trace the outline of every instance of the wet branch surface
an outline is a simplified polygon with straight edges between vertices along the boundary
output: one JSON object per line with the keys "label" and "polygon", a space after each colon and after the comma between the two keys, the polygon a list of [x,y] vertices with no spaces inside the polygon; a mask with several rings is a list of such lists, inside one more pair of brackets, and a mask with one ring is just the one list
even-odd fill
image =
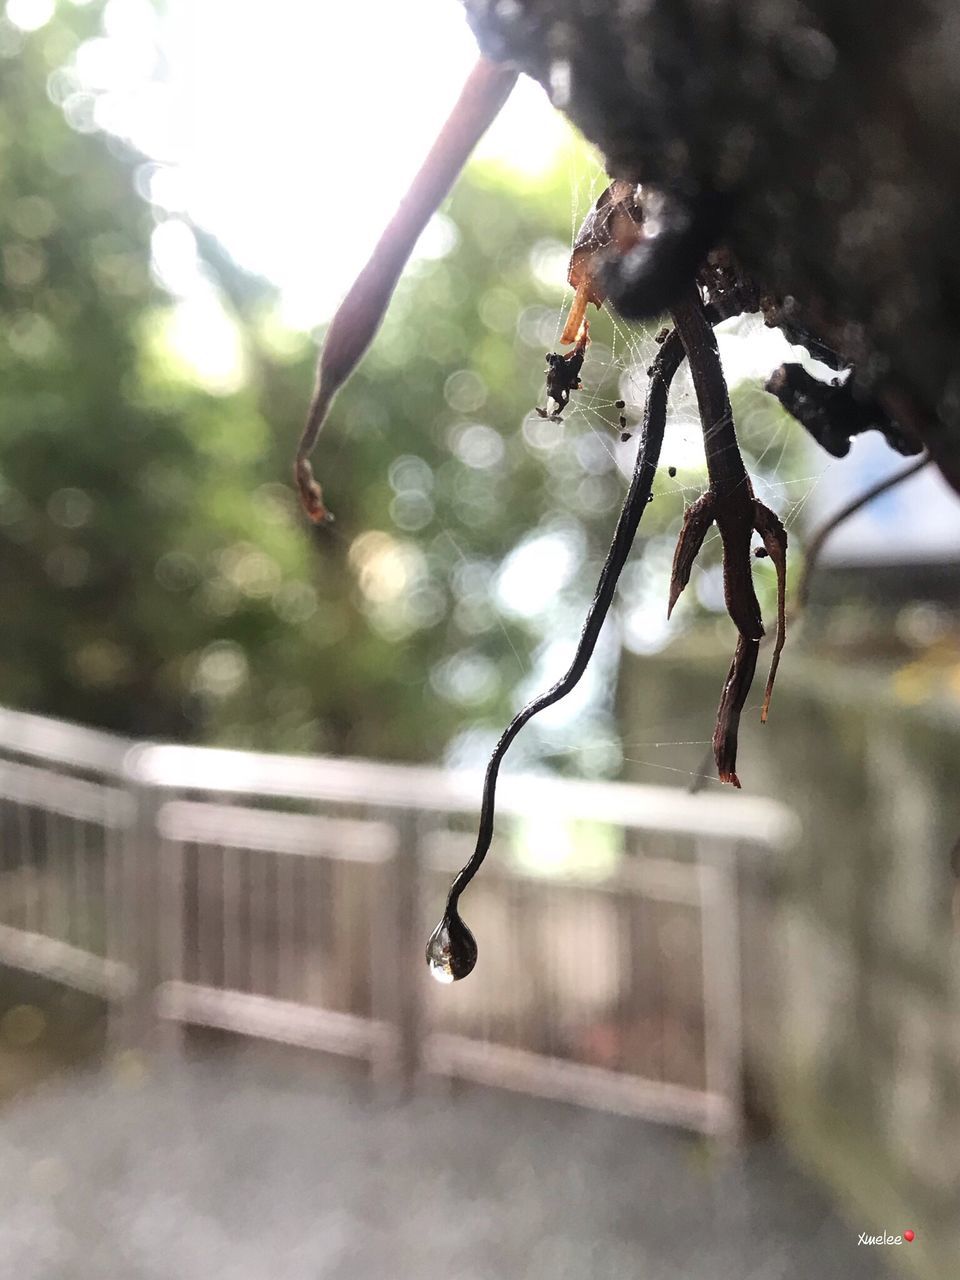
{"label": "wet branch surface", "polygon": [[688,583],[693,564],[711,524],[716,524],[722,540],[724,593],[727,611],[739,632],[734,657],[723,688],[713,743],[720,780],[740,788],[736,765],[739,719],[755,674],[758,645],[764,631],[752,577],[752,534],[758,531],[775,566],[778,580],[777,639],[761,715],[765,721],[785,635],[786,531],[776,514],[756,499],[738,445],[728,391],[715,336],[697,290],[691,287],[673,308],[674,321],[689,360],[702,423],[709,484],[707,491],[687,510],[674,557],[668,615]]}
{"label": "wet branch surface", "polygon": [[427,943],[427,961],[437,976],[460,979],[474,968],[478,951],[473,936],[458,914],[459,897],[481,867],[491,843],[494,826],[496,789],[501,762],[517,734],[535,715],[565,697],[579,682],[590,660],[651,493],[665,431],[669,386],[684,356],[684,346],[674,330],[665,339],[652,366],[637,457],[631,481],[571,665],[555,684],[525,705],[502,734],[488,763],[484,780],[478,835],[474,853],[453,881],[442,920]]}

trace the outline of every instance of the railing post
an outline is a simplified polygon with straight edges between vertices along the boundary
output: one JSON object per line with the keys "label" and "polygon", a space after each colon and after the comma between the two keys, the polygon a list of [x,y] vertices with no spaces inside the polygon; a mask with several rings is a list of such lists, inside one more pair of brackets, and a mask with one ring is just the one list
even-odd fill
{"label": "railing post", "polygon": [[133,819],[123,834],[116,886],[117,898],[112,910],[115,918],[114,933],[119,939],[124,961],[132,970],[131,990],[111,1015],[108,1035],[112,1050],[154,1048],[157,1042],[156,990],[160,979],[159,932],[160,925],[158,907],[160,896],[158,816],[162,793],[143,779],[138,765],[144,747],[136,747],[129,752],[124,763],[123,776],[133,807]]}
{"label": "railing post", "polygon": [[115,1052],[123,1049],[127,1042],[127,1005],[133,995],[135,976],[130,936],[127,883],[130,845],[137,817],[134,798],[128,786],[117,792],[104,828],[105,850],[104,885],[104,903],[105,953],[107,960],[116,964],[119,970],[127,975],[129,983],[122,992],[110,996],[107,1007],[107,1049]]}
{"label": "railing post", "polygon": [[697,854],[700,871],[702,947],[703,957],[706,1088],[725,1100],[728,1120],[722,1135],[734,1150],[741,1148],[744,1134],[742,988],[737,867],[734,849],[729,841],[702,839],[697,842]]}
{"label": "railing post", "polygon": [[382,918],[386,927],[383,931],[375,923],[373,962],[378,981],[389,985],[389,1007],[392,1011],[392,1021],[397,1033],[396,1080],[401,1093],[408,1096],[413,1090],[420,1071],[424,1033],[424,989],[426,973],[421,902],[422,861],[421,856],[422,814],[416,810],[398,809],[385,816],[396,827],[397,843],[392,876],[393,885],[392,902],[386,903]]}
{"label": "railing post", "polygon": [[[157,905],[156,973],[151,1013],[156,1025],[156,1044],[165,1054],[182,1054],[184,1042],[184,1025],[180,1017],[181,1011],[176,1001],[165,1000],[162,1008],[157,1004],[158,999],[170,994],[171,989],[163,984],[175,984],[174,991],[185,978],[185,854],[183,844],[177,840],[164,840],[155,825],[152,856],[156,864],[158,896]],[[155,823],[160,809],[157,804],[154,811]]]}

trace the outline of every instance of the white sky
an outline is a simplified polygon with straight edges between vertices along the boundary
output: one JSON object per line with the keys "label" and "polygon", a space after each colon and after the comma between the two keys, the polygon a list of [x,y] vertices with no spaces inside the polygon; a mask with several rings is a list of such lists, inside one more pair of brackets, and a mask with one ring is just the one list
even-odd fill
{"label": "white sky", "polygon": [[[412,7],[393,0],[359,0],[351,6],[303,0],[168,0],[162,19],[148,0],[108,0],[102,38],[88,42],[77,55],[76,104],[63,106],[77,128],[90,116],[89,90],[97,92],[95,123],[126,138],[158,163],[147,193],[169,215],[154,237],[154,261],[159,278],[182,303],[167,339],[208,386],[228,391],[242,379],[239,345],[198,267],[193,236],[176,214],[184,213],[217,236],[240,265],[279,286],[283,319],[291,328],[307,330],[329,318],[371,250],[397,201],[424,156],[477,56],[476,43],[455,0],[419,0]],[[479,149],[533,184],[570,144],[575,134],[538,85],[523,77]],[[721,344],[731,382],[776,366],[779,336],[753,330],[750,340],[724,335]],[[54,0],[6,0],[6,17],[27,32],[41,27],[54,12]],[[596,161],[583,149],[571,173],[571,193],[584,173],[596,174]],[[440,230],[436,223],[425,233],[422,252],[442,251]],[[164,52],[162,75],[156,66],[157,46]]]}
{"label": "white sky", "polygon": [[[291,311],[301,323],[324,318],[352,281],[433,139],[478,53],[459,8],[449,0],[419,0],[415,7],[390,0],[367,0],[351,5],[272,0],[269,5],[235,0],[173,0],[171,58],[177,95],[187,123],[179,154],[192,216],[217,232],[240,262],[281,284]],[[521,168],[530,157],[549,164],[564,133],[556,114],[539,89],[528,83],[511,103],[497,133],[494,150],[510,152]],[[548,142],[538,157],[535,139],[542,130]]]}
{"label": "white sky", "polygon": [[[107,39],[91,42],[77,60],[82,79],[101,94],[97,122],[126,137],[166,166],[150,190],[154,200],[212,230],[241,265],[270,279],[283,290],[285,316],[299,327],[309,327],[328,317],[364,261],[446,115],[478,53],[459,6],[451,0],[418,0],[414,6],[391,0],[359,0],[353,5],[297,0],[170,0],[158,36],[166,58],[163,86],[151,83],[158,21],[148,0],[109,0],[105,22]],[[539,87],[524,78],[481,148],[533,179],[553,162],[571,132]],[[7,11],[23,27],[49,17],[51,0],[8,0]]]}

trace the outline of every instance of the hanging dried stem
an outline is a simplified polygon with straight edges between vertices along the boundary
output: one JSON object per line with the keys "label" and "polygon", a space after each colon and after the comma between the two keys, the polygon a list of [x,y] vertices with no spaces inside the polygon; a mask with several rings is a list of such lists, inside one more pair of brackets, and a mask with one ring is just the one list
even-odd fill
{"label": "hanging dried stem", "polygon": [[303,507],[313,522],[322,523],[332,520],[308,459],[334,399],[361,359],[380,326],[397,283],[420,234],[461,171],[472,150],[501,109],[517,80],[517,72],[481,57],[468,78],[454,108],[369,259],[330,322],[318,364],[316,384],[295,459],[295,477]]}
{"label": "hanging dried stem", "polygon": [[474,853],[453,881],[442,920],[427,942],[427,961],[437,976],[451,980],[463,978],[474,968],[477,954],[475,939],[458,914],[459,897],[482,865],[493,836],[497,780],[503,758],[519,731],[537,714],[566,696],[577,685],[591,658],[639,524],[650,497],[664,435],[669,386],[685,352],[677,333],[671,333],[664,341],[651,369],[640,443],[631,484],[625,498],[609,550],[570,667],[551,688],[534,698],[514,717],[493,750],[485,773],[478,836]]}
{"label": "hanging dried stem", "polygon": [[729,396],[713,330],[697,290],[690,288],[673,307],[674,320],[685,347],[700,411],[709,481],[708,491],[687,510],[675,554],[667,616],[688,582],[694,560],[712,523],[716,524],[722,540],[724,592],[727,610],[739,633],[735,654],[721,697],[714,740],[714,751],[720,780],[741,787],[735,768],[739,720],[755,672],[758,644],[764,632],[752,579],[751,545],[753,532],[759,532],[778,573],[777,639],[760,719],[765,722],[785,636],[786,531],[776,514],[756,499],[738,446]]}
{"label": "hanging dried stem", "polygon": [[[794,606],[787,621],[793,626],[801,619],[808,604],[812,582],[819,564],[820,555],[826,542],[841,525],[877,498],[915,475],[932,461],[930,455],[925,455],[892,475],[869,487],[818,528],[806,546],[803,568],[794,597]],[[713,751],[712,747],[701,762],[688,788],[691,794],[701,791]],[[777,642],[771,667],[771,677],[774,673],[779,658],[780,638],[784,628],[782,623],[778,628]],[[778,617],[784,612],[784,601],[778,576]],[[768,682],[762,719],[769,703],[770,683]],[[774,555],[767,546],[768,554]]]}

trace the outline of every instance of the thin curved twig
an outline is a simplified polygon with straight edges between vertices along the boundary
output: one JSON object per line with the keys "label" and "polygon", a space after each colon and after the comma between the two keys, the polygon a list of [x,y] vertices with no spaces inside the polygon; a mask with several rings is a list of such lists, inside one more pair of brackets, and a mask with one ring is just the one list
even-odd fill
{"label": "thin curved twig", "polygon": [[796,610],[803,611],[808,603],[812,576],[817,567],[825,543],[840,525],[878,497],[892,489],[927,466],[932,460],[929,454],[925,454],[905,467],[871,486],[843,507],[822,525],[811,538],[805,549],[804,563],[796,594]]}
{"label": "thin curved twig", "polygon": [[433,971],[450,980],[467,976],[476,961],[476,942],[458,915],[458,900],[479,869],[490,847],[494,826],[496,789],[501,762],[517,734],[536,714],[563,698],[577,685],[591,658],[639,524],[650,495],[664,436],[669,386],[686,353],[675,330],[665,338],[652,367],[640,443],[631,484],[626,495],[610,547],[570,667],[553,686],[527,703],[509,724],[493,750],[485,773],[477,841],[474,852],[451,884],[443,917],[427,944],[427,957]]}

